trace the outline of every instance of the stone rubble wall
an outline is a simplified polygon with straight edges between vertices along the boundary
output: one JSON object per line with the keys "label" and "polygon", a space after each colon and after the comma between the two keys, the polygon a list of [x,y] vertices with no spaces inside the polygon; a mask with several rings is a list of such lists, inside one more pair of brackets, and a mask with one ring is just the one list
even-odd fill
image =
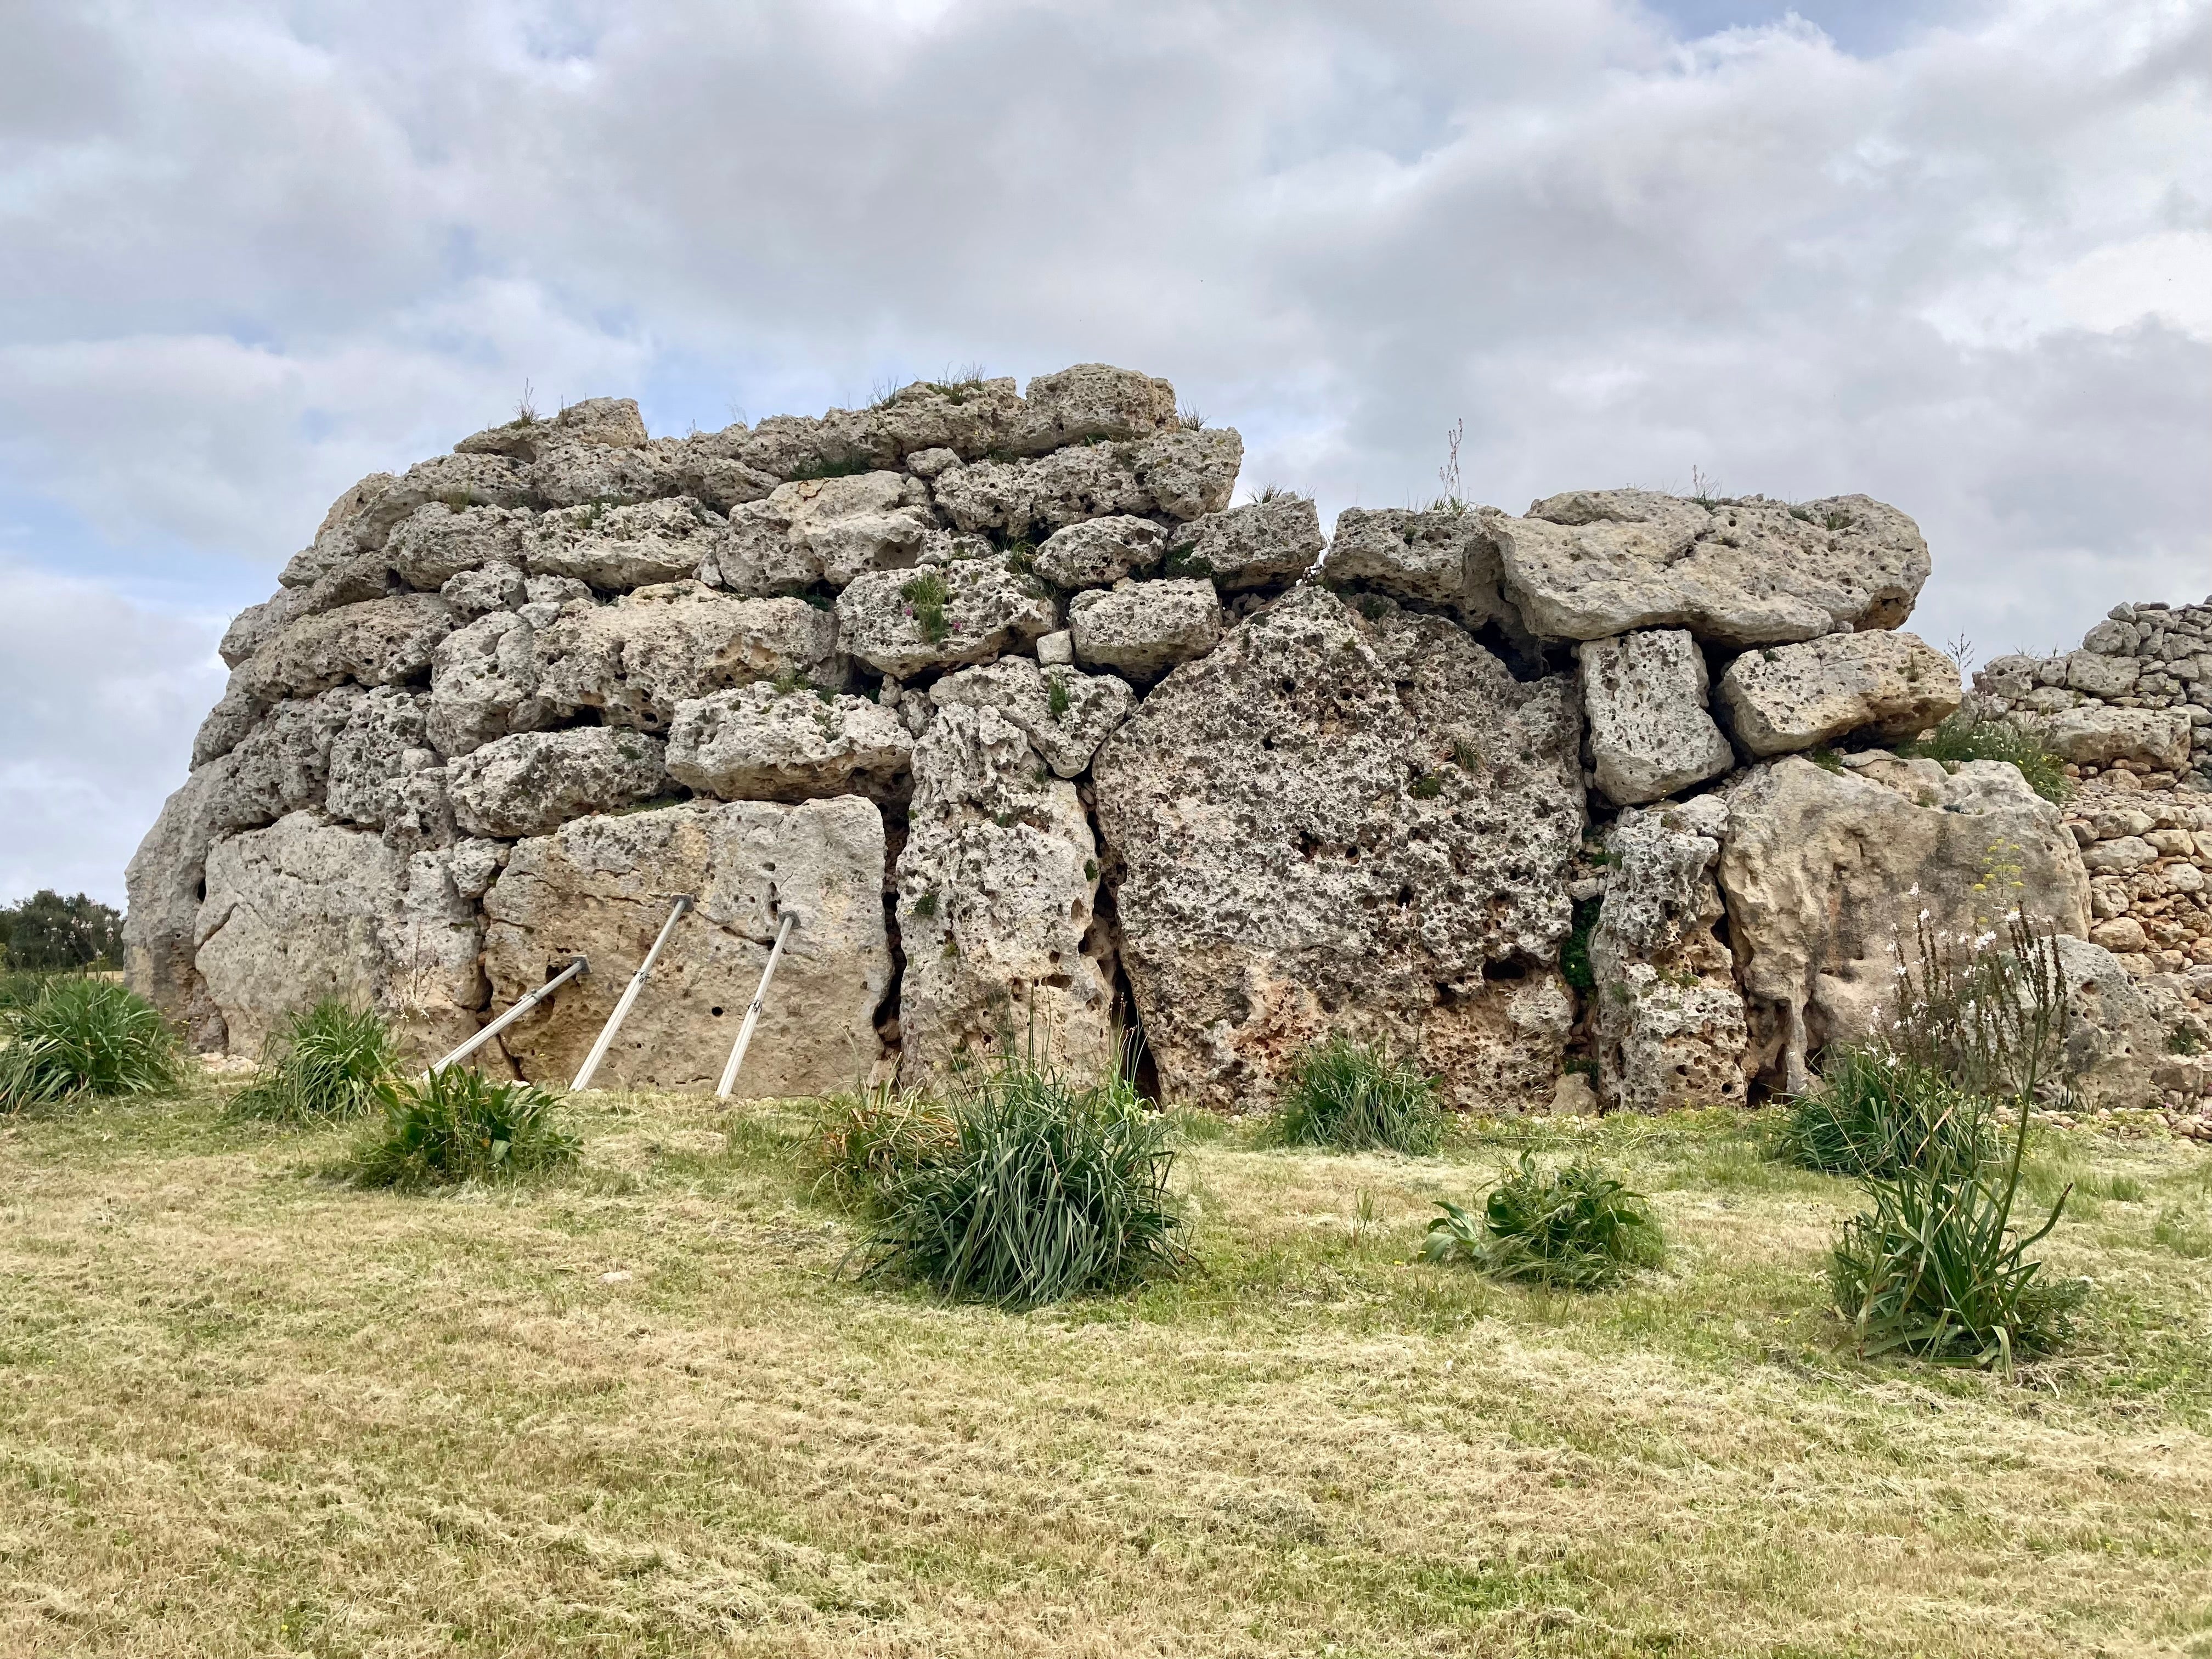
{"label": "stone rubble wall", "polygon": [[1167,381],[1090,363],[1033,380],[911,385],[871,408],[653,439],[629,400],[603,398],[473,434],[447,455],[355,485],[222,646],[232,679],[130,872],[129,974],[209,1050],[252,1054],[290,1010],[325,994],[379,1008],[422,1053],[457,1041],[581,952],[593,969],[508,1030],[490,1063],[556,1083],[570,1073],[679,891],[698,898],[602,1076],[611,1085],[704,1088],[716,1076],[782,916],[799,919],[744,1079],[746,1092],[821,1093],[889,1076],[927,1086],[1012,1052],[1095,1069],[1138,1036],[1164,1097],[1222,1107],[1265,1104],[1304,1048],[1339,1031],[1416,1058],[1468,1109],[1662,1109],[1802,1087],[1822,1047],[1870,1028],[1922,909],[1962,933],[2009,902],[2075,936],[2084,1100],[2181,1103],[2203,1087],[2167,1037],[2203,1024],[2212,796],[2202,796],[2203,615],[2124,607],[2059,669],[2004,659],[1977,684],[1981,706],[2045,722],[2085,781],[2064,815],[2004,764],[1900,759],[1893,748],[1960,707],[1956,667],[1903,628],[1930,567],[1911,520],[1859,495],[1803,503],[1572,490],[1529,506],[1346,511],[1326,537],[1310,499],[1272,490],[1235,505],[1241,438],[1182,419]]}

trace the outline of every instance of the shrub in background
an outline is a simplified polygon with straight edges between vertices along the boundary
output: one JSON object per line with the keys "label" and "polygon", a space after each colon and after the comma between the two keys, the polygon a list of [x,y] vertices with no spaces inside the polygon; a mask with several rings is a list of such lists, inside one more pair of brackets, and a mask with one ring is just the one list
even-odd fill
{"label": "shrub in background", "polygon": [[1941,1073],[1878,1046],[1832,1048],[1825,1057],[1818,1085],[1790,1103],[1779,1134],[1778,1150],[1785,1159],[1808,1169],[1847,1175],[1887,1176],[1926,1163],[1937,1153],[1978,1158],[1989,1150],[1960,1145],[1961,1136],[1980,1131],[1984,1115],[1968,1110],[1972,1099]]}
{"label": "shrub in background", "polygon": [[1185,1218],[1168,1185],[1176,1155],[1166,1121],[1146,1113],[1130,1080],[1118,1074],[1083,1085],[1046,1067],[1011,1064],[962,1090],[944,1109],[948,1129],[923,1115],[870,1128],[853,1142],[874,1212],[863,1274],[908,1273],[948,1298],[974,1297],[1018,1310],[1052,1303],[1086,1291],[1113,1291],[1182,1271]]}
{"label": "shrub in background", "polygon": [[302,1124],[356,1115],[378,1103],[381,1087],[398,1072],[399,1060],[385,1022],[372,1011],[355,1011],[336,999],[325,999],[289,1018],[283,1030],[271,1038],[254,1079],[231,1097],[231,1109],[242,1115]]}
{"label": "shrub in background", "polygon": [[0,1111],[59,1103],[85,1097],[124,1097],[166,1092],[181,1088],[188,1073],[178,1036],[153,1006],[115,981],[91,977],[54,976],[44,980],[34,994],[0,1014]]}
{"label": "shrub in background", "polygon": [[1899,754],[1954,763],[1986,759],[2013,763],[2033,791],[2053,803],[2063,804],[2071,793],[2071,784],[2064,774],[2063,761],[2046,749],[2033,732],[2008,720],[1985,718],[1962,709],[1944,720],[1923,738],[1899,745]]}
{"label": "shrub in background", "polygon": [[536,1085],[517,1082],[494,1082],[461,1066],[448,1066],[425,1078],[386,1083],[383,1124],[356,1149],[351,1162],[356,1180],[370,1186],[409,1186],[506,1178],[556,1167],[575,1160],[580,1143],[554,1121],[559,1103]]}
{"label": "shrub in background", "polygon": [[1295,1064],[1282,1095],[1273,1133],[1284,1144],[1322,1146],[1346,1152],[1387,1148],[1416,1156],[1434,1152],[1441,1136],[1443,1118],[1437,1101],[1434,1079],[1378,1048],[1339,1036],[1307,1051]]}
{"label": "shrub in background", "polygon": [[1663,1237],[1643,1197],[1589,1163],[1579,1161],[1547,1170],[1524,1152],[1516,1168],[1504,1174],[1488,1194],[1480,1218],[1448,1201],[1439,1201],[1444,1214],[1431,1222],[1423,1245],[1422,1258],[1435,1264],[1465,1261],[1495,1277],[1555,1288],[1584,1290],[1604,1288],[1633,1268],[1655,1265],[1663,1258]]}

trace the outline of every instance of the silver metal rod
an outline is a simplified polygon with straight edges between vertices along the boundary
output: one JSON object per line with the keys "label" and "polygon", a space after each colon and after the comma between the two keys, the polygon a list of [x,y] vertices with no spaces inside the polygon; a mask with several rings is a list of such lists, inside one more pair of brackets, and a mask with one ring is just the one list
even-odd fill
{"label": "silver metal rod", "polygon": [[570,1087],[573,1092],[587,1088],[678,921],[694,904],[690,896],[678,896],[669,917],[637,970],[632,976]]}
{"label": "silver metal rod", "polygon": [[588,971],[587,959],[579,955],[560,974],[517,1001],[509,1010],[433,1065],[422,1075],[425,1079],[465,1059],[578,974]]}
{"label": "silver metal rod", "polygon": [[796,912],[786,910],[754,998],[749,1006],[735,1043],[716,1091],[719,1098],[729,1098],[753,1036],[781,957],[796,919]]}

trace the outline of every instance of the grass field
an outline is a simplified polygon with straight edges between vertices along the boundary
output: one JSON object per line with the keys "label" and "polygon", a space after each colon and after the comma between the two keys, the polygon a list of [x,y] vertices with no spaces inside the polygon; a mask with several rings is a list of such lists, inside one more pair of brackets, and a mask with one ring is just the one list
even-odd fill
{"label": "grass field", "polygon": [[1824,1304],[1823,1250],[1854,1189],[1766,1161],[1756,1119],[1616,1121],[1579,1134],[1652,1196],[1673,1240],[1668,1265],[1608,1294],[1570,1300],[1409,1262],[1436,1196],[1467,1197],[1523,1139],[1459,1137],[1434,1160],[1261,1151],[1242,1133],[1194,1134],[1177,1176],[1196,1211],[1201,1273],[1185,1284],[1018,1317],[833,1279],[853,1231],[808,1193],[796,1115],[675,1097],[596,1097],[575,1109],[583,1170],[511,1188],[424,1195],[353,1190],[326,1174],[345,1137],[231,1123],[208,1095],[0,1121],[0,1650],[10,1655],[2212,1655],[2212,1154],[2049,1132],[2033,1155],[2036,1193],[2082,1183],[2046,1255],[2099,1285],[2090,1325],[2074,1351],[2011,1382],[1850,1358]]}

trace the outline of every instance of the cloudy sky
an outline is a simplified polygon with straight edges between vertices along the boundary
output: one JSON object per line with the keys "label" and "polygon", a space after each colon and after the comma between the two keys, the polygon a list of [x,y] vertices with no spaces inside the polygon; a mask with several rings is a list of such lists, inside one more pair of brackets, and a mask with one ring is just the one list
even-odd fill
{"label": "cloudy sky", "polygon": [[656,433],[866,401],[874,387],[969,364],[1024,378],[1081,360],[1144,368],[1247,440],[1246,481],[1312,489],[1326,513],[1432,495],[1447,428],[1463,420],[1466,494],[1511,509],[1562,488],[1632,483],[1804,498],[1863,489],[1915,514],[1936,557],[1916,627],[1995,652],[2066,643],[2120,599],[2199,599],[2212,579],[2212,0],[689,0],[346,3],[13,0],[0,89],[0,902],[45,884],[121,901],[123,864],[184,769],[191,733],[223,679],[213,647],[229,613],[262,598],[337,492],[537,402],[634,393]]}

